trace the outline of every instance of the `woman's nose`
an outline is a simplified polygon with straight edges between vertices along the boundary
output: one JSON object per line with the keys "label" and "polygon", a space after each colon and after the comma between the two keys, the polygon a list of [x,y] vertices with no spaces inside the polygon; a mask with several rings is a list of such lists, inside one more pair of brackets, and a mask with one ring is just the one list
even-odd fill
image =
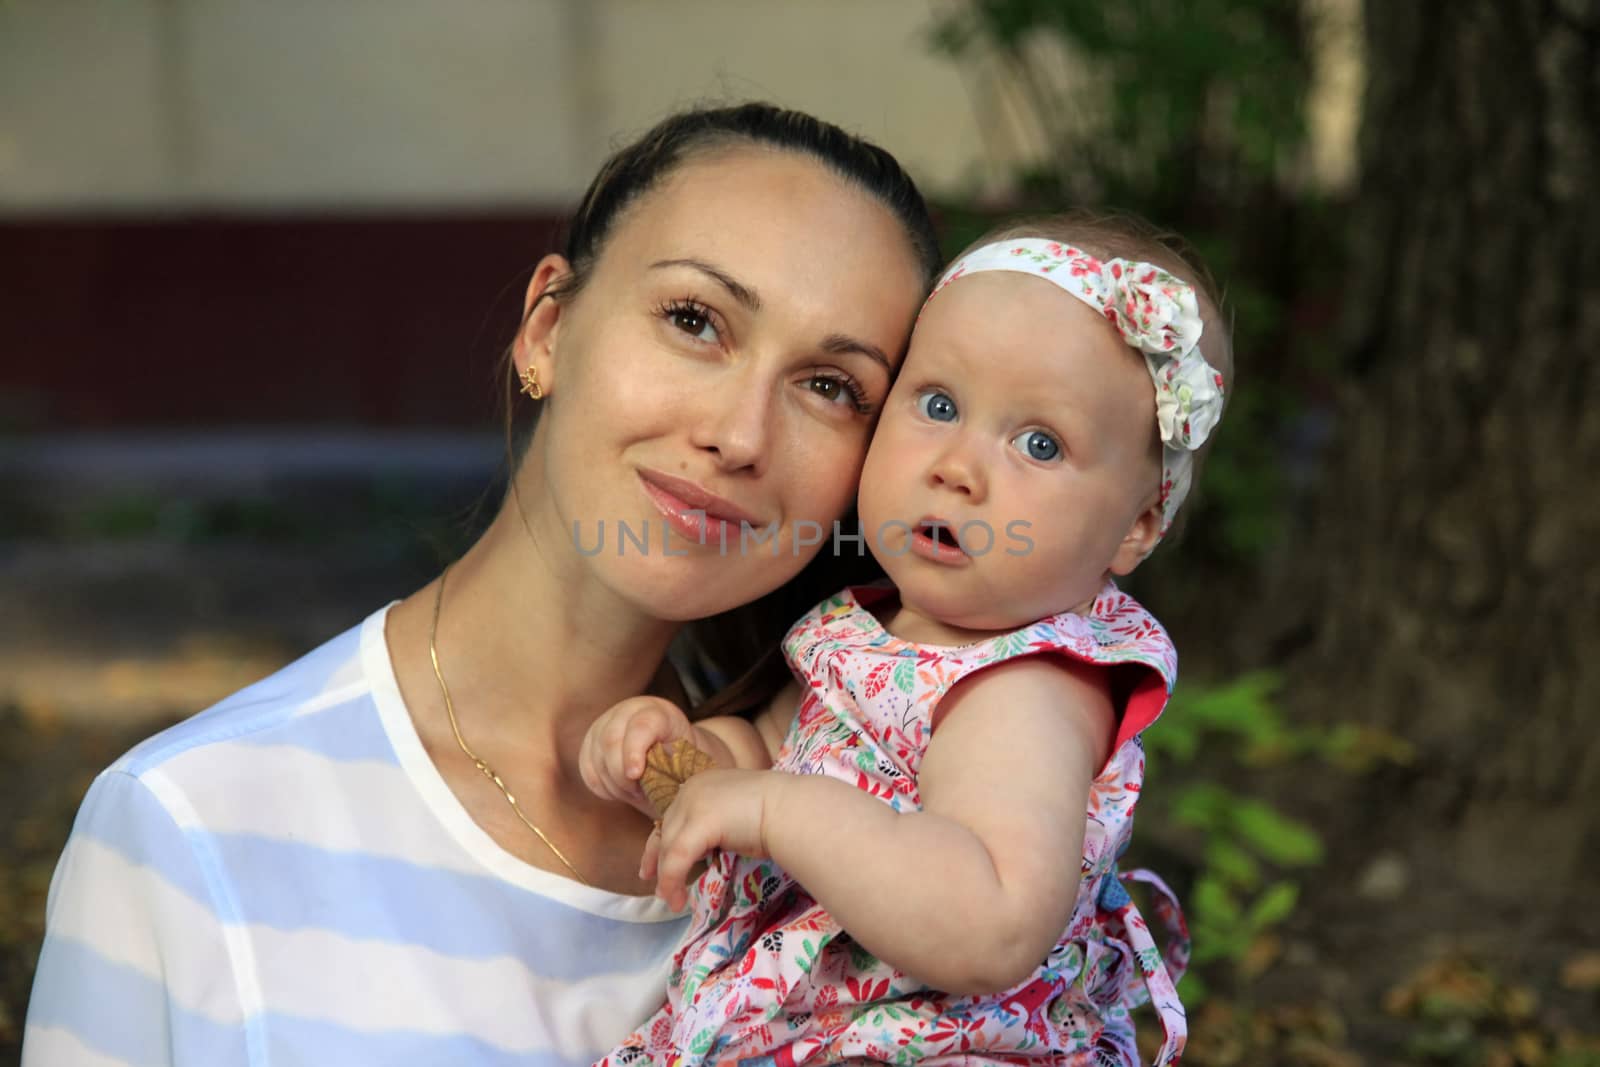
{"label": "woman's nose", "polygon": [[712,454],[719,467],[725,471],[747,470],[758,475],[764,472],[769,458],[769,444],[773,421],[772,402],[774,383],[754,366],[746,365],[734,375],[718,383],[707,392],[711,400],[692,429],[690,439],[694,445]]}

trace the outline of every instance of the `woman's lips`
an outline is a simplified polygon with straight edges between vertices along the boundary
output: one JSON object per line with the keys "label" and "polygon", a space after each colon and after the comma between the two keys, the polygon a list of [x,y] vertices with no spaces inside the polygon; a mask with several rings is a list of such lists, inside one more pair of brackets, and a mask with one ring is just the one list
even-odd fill
{"label": "woman's lips", "polygon": [[702,545],[717,544],[724,550],[740,536],[742,522],[760,528],[759,520],[733,503],[712,493],[695,483],[648,469],[640,469],[639,476],[646,494],[663,516],[668,526],[685,539]]}

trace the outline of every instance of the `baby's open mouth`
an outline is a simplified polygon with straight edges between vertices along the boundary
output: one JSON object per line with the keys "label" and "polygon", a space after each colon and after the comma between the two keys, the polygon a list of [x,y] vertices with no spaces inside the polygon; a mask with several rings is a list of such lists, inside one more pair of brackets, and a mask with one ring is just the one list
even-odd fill
{"label": "baby's open mouth", "polygon": [[947,521],[932,516],[919,520],[911,526],[910,548],[917,555],[938,563],[957,564],[968,562],[968,556],[961,544],[955,528]]}

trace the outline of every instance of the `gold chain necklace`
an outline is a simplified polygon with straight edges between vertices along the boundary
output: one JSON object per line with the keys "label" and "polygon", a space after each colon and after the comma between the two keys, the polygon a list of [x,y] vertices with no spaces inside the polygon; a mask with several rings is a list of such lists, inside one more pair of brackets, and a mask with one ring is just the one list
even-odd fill
{"label": "gold chain necklace", "polygon": [[436,641],[445,583],[450,568],[446,566],[440,576],[436,594],[429,636],[429,649],[434,672],[440,688],[453,734],[460,749],[474,764],[478,770],[500,790],[516,815],[550,850],[579,883],[590,885],[549,837],[524,814],[513,794],[495,771],[469,748],[460,731],[451,696],[440,667]]}

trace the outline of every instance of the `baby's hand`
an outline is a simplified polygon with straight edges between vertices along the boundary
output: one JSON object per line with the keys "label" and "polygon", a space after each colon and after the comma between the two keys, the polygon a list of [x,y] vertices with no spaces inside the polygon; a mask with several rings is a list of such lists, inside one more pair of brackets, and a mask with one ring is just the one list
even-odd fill
{"label": "baby's hand", "polygon": [[686,781],[648,840],[641,862],[640,879],[657,881],[657,895],[676,911],[685,907],[693,869],[709,851],[719,848],[751,858],[766,858],[769,854],[766,838],[769,810],[777,803],[782,791],[798,780],[794,776],[772,771],[738,770],[713,770],[698,774]]}
{"label": "baby's hand", "polygon": [[645,765],[646,754],[655,743],[693,737],[693,728],[684,712],[671,702],[654,696],[639,696],[619,702],[602,714],[590,727],[580,748],[579,769],[583,781],[598,796],[627,803],[654,819],[655,811],[639,784]]}

